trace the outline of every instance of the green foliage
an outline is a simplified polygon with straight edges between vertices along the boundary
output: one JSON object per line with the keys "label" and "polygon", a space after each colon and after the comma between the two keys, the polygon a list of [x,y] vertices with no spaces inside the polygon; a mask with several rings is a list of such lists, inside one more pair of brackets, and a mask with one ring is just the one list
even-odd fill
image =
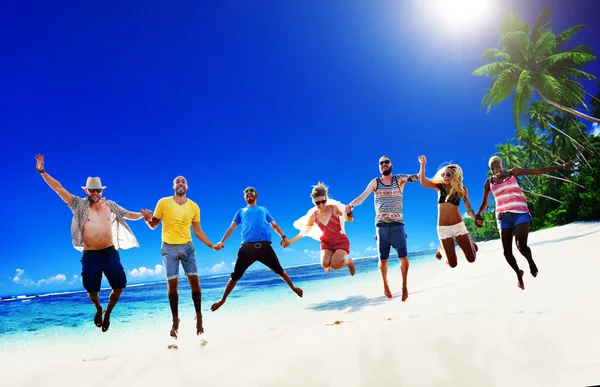
{"label": "green foliage", "polygon": [[517,15],[512,13],[506,16],[500,28],[499,48],[487,48],[479,59],[488,62],[473,71],[472,75],[490,77],[492,81],[482,100],[482,105],[489,110],[514,94],[513,107],[513,115],[516,127],[520,129],[521,123],[535,93],[547,103],[551,103],[566,111],[578,114],[583,118],[598,122],[596,118],[588,117],[576,111],[570,110],[580,105],[587,109],[584,99],[586,93],[578,80],[582,78],[595,81],[595,76],[579,69],[585,65],[596,60],[591,46],[584,44],[568,49],[564,46],[585,26],[581,25],[573,26],[555,35],[552,29],[552,23],[548,21],[551,14],[550,10],[546,9],[539,14],[532,28]]}

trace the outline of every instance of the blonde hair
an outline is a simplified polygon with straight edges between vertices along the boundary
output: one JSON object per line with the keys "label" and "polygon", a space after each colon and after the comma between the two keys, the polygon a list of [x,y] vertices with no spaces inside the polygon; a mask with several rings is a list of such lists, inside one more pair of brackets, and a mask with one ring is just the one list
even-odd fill
{"label": "blonde hair", "polygon": [[327,198],[328,191],[328,187],[323,184],[325,183],[319,182],[317,185],[313,186],[313,189],[311,195],[312,199],[314,199],[321,196],[326,196]]}
{"label": "blonde hair", "polygon": [[495,155],[490,158],[488,162],[488,167],[492,168],[491,167],[491,164],[495,162],[498,162],[502,167],[503,163],[502,159],[498,156]]}
{"label": "blonde hair", "polygon": [[451,188],[446,197],[446,203],[452,196],[465,197],[465,190],[463,186],[463,173],[461,167],[457,164],[448,164],[447,166],[443,167],[437,171],[435,175],[430,181],[436,184],[445,184],[442,173],[447,169],[454,171],[454,175],[452,179],[450,184]]}

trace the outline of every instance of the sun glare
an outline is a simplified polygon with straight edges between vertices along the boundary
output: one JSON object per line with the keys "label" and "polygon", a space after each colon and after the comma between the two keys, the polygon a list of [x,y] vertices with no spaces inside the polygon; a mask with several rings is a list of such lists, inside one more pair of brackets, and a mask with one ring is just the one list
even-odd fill
{"label": "sun glare", "polygon": [[422,4],[427,15],[437,23],[441,24],[447,30],[466,30],[471,28],[476,25],[486,22],[493,13],[494,7],[494,0],[423,0]]}

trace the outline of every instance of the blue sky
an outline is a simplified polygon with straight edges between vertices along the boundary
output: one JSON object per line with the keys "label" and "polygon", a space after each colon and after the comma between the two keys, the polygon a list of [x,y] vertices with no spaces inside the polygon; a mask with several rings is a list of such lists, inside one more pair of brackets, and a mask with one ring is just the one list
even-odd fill
{"label": "blue sky", "polygon": [[[153,209],[159,198],[172,195],[171,182],[177,174],[189,179],[188,197],[200,204],[202,227],[214,244],[219,241],[238,209],[244,206],[242,189],[250,184],[259,190],[259,204],[268,208],[288,237],[297,233],[291,224],[311,207],[310,188],[320,180],[329,185],[331,197],[346,203],[358,196],[378,173],[377,159],[384,154],[391,156],[396,173],[417,173],[419,154],[428,156],[428,176],[442,163],[451,161],[462,165],[472,204],[479,205],[489,156],[514,133],[510,100],[486,114],[479,104],[490,79],[471,76],[484,49],[498,42],[497,16],[511,9],[532,23],[544,7],[552,8],[555,31],[576,24],[587,24],[574,41],[600,48],[600,34],[591,1],[499,1],[494,15],[453,27],[415,1],[266,1],[172,2],[110,1],[104,2],[3,0],[0,4],[0,123],[3,133],[2,171],[5,226],[0,271],[0,295],[47,292],[80,288],[80,254],[71,245],[69,230],[72,213],[34,170],[36,152],[46,154],[46,170],[73,194],[83,196],[82,186],[88,176],[100,176],[107,187],[103,195],[130,210]],[[405,218],[410,252],[436,246],[436,192],[414,183],[405,187]],[[160,230],[152,231],[141,221],[129,222],[140,243],[140,248],[120,252],[130,283],[164,280],[164,273],[152,273],[160,262]],[[355,210],[356,222],[347,226],[353,256],[374,255],[373,196]],[[240,239],[239,229],[220,252],[210,251],[196,240],[201,275],[230,272]],[[306,238],[286,250],[276,247],[283,266],[317,263],[319,242]],[[597,62],[585,70],[599,75]],[[596,94],[595,84],[587,83],[588,92]]]}

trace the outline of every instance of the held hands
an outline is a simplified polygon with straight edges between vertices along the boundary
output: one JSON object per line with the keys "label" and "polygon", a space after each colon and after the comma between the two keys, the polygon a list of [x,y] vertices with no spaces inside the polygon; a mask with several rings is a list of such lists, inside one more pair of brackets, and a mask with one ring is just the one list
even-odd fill
{"label": "held hands", "polygon": [[422,155],[418,157],[418,160],[421,165],[425,165],[427,161],[425,155]]}
{"label": "held hands", "polygon": [[153,215],[152,211],[151,211],[147,209],[140,209],[140,213],[141,213],[145,221],[149,221],[151,220]]}
{"label": "held hands", "polygon": [[476,214],[475,217],[475,225],[479,228],[483,227],[484,220],[483,218],[480,214]]}
{"label": "held hands", "polygon": [[217,244],[213,246],[213,250],[218,251],[224,248],[225,247],[223,242],[218,242]]}
{"label": "held hands", "polygon": [[283,238],[280,243],[281,246],[285,248],[286,248],[291,245],[291,243],[287,238]]}
{"label": "held hands", "polygon": [[351,214],[354,206],[350,204],[345,207],[345,211],[347,214]]}
{"label": "held hands", "polygon": [[35,158],[36,160],[36,170],[41,173],[44,172],[44,156],[40,154],[36,154]]}

